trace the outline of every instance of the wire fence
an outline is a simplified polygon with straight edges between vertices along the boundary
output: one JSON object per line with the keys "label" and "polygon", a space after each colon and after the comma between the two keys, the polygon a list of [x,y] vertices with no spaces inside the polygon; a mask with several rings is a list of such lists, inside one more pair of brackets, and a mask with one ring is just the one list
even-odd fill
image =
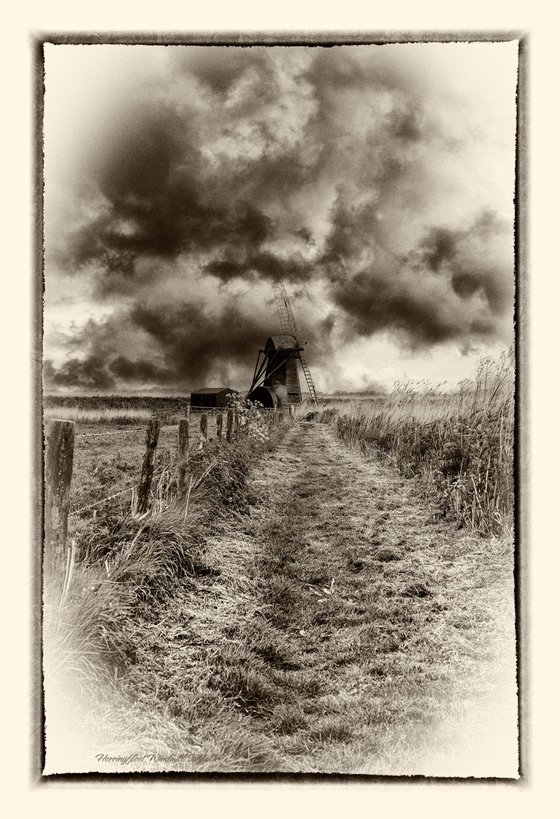
{"label": "wire fence", "polygon": [[[131,494],[131,506],[137,514],[144,514],[148,508],[152,484],[156,482],[158,501],[162,502],[162,496],[168,497],[172,487],[181,492],[185,487],[190,466],[188,454],[195,450],[203,454],[209,443],[221,445],[232,441],[251,430],[249,415],[239,410],[214,408],[204,412],[188,413],[183,417],[179,416],[173,424],[162,427],[161,417],[169,412],[154,414],[145,426],[123,427],[119,429],[88,432],[77,429],[75,421],[55,420],[46,423],[45,492],[45,545],[55,563],[65,549],[68,518],[75,518],[110,502],[127,494]],[[100,458],[98,450],[82,450],[79,445],[81,440],[100,439],[144,431],[146,436],[139,479],[122,486],[118,482],[106,489],[103,496],[74,506],[70,505],[75,443],[81,456]],[[282,421],[293,417],[293,409],[277,411],[259,408],[252,417],[253,423],[257,418],[263,429],[270,429]],[[178,433],[171,446],[167,443],[161,447],[160,436],[171,430]],[[89,474],[82,457],[80,465],[83,474]],[[134,440],[132,447],[139,447],[139,442]],[[142,453],[138,450],[133,457],[138,458]],[[159,461],[155,455],[159,444]],[[117,454],[119,459],[122,451],[118,447]],[[253,440],[260,440],[257,434]]]}
{"label": "wire fence", "polygon": [[[95,501],[79,507],[70,509],[68,513],[69,517],[77,516],[83,513],[91,510],[103,505],[108,502],[124,495],[133,493],[138,488],[138,481],[130,483],[116,492],[111,491],[120,485],[115,483],[108,491],[113,492]],[[152,486],[155,482],[159,482],[164,475],[171,470],[174,464],[171,458],[164,457],[167,455],[171,456],[171,451],[168,447],[159,451],[163,458],[163,462],[154,470],[152,478]]]}
{"label": "wire fence", "polygon": [[69,510],[69,516],[75,516],[104,504],[105,503],[118,497],[132,492],[137,484],[131,484],[123,490],[103,498],[78,509]]}

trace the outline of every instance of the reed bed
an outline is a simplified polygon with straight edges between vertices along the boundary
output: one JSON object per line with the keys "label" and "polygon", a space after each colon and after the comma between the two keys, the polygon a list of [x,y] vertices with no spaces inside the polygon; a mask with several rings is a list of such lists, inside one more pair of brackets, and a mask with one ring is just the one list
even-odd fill
{"label": "reed bed", "polygon": [[498,534],[512,523],[514,496],[513,456],[514,436],[514,368],[511,354],[504,354],[498,359],[482,359],[475,379],[463,381],[456,393],[448,393],[421,383],[397,384],[392,392],[382,401],[330,402],[321,411],[320,420],[331,423],[342,440],[366,453],[376,451],[392,461],[406,478],[419,476],[438,501],[440,516],[454,518],[459,525],[482,534]]}
{"label": "reed bed", "polygon": [[168,423],[177,418],[184,416],[188,402],[186,398],[176,397],[129,396],[78,396],[46,395],[44,401],[44,417],[46,421],[63,418],[81,424],[134,425],[145,423],[155,415],[161,418],[162,423]]}

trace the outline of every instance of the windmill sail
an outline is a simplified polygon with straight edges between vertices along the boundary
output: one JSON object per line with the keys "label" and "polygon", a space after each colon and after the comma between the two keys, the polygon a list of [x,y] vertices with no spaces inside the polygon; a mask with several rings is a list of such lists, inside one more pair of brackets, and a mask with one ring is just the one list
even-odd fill
{"label": "windmill sail", "polygon": [[283,333],[294,335],[297,339],[298,334],[292,310],[288,300],[286,291],[283,285],[276,283],[273,286],[274,295],[281,326]]}
{"label": "windmill sail", "polygon": [[[293,335],[295,339],[298,339],[298,330],[293,313],[284,285],[276,282],[273,286],[275,299],[282,329],[282,332]],[[306,381],[311,398],[315,405],[317,402],[317,396],[315,386],[308,366],[303,356],[303,352],[300,347],[299,356]]]}

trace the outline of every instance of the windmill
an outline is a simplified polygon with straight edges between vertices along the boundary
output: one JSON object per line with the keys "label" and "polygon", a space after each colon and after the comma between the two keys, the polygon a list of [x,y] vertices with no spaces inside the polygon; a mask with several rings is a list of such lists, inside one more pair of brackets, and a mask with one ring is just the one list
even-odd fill
{"label": "windmill", "polygon": [[259,350],[248,398],[253,401],[259,401],[265,408],[303,402],[298,372],[298,360],[301,365],[312,401],[317,404],[316,390],[310,372],[303,355],[303,349],[298,340],[298,332],[293,313],[284,285],[274,284],[274,294],[282,332],[268,338],[263,349]]}

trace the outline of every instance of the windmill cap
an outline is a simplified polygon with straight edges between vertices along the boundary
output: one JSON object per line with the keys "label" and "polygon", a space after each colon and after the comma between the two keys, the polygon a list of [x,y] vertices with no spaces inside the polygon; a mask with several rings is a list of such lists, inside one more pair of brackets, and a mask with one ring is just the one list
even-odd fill
{"label": "windmill cap", "polygon": [[268,347],[272,346],[275,349],[290,349],[299,348],[299,343],[294,335],[290,334],[280,334],[269,337],[265,346]]}

